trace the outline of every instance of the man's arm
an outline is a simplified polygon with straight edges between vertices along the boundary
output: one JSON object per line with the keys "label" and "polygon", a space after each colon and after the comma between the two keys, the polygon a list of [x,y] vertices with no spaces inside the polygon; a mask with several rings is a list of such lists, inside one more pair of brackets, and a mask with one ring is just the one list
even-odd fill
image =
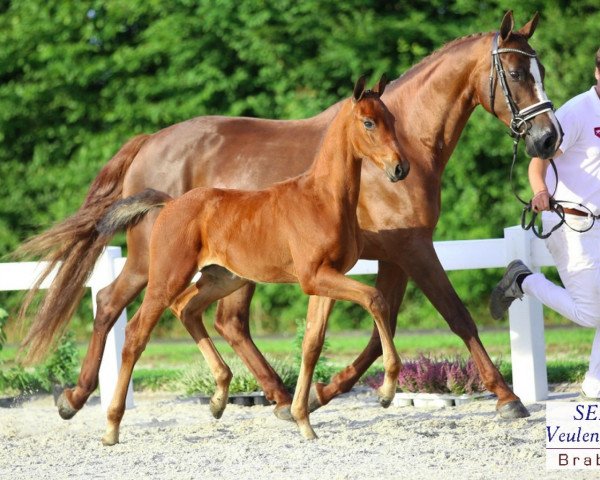
{"label": "man's arm", "polygon": [[[549,210],[549,201],[550,197],[545,179],[547,170],[549,164],[549,160],[545,160],[538,157],[533,157],[530,162],[528,172],[529,182],[533,193],[532,202],[533,211]],[[554,158],[557,158],[563,152],[559,149],[555,154]]]}

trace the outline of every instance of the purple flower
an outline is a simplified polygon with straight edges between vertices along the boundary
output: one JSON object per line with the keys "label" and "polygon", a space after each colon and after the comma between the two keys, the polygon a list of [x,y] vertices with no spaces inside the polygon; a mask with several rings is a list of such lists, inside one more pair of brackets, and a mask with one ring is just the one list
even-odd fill
{"label": "purple flower", "polygon": [[[422,354],[415,360],[403,361],[398,377],[398,390],[405,392],[413,392],[467,394],[484,391],[485,387],[480,378],[474,363],[471,359],[466,361],[458,357],[452,360],[431,358]],[[373,388],[379,388],[383,382],[384,374],[381,372],[365,378],[364,382]]]}

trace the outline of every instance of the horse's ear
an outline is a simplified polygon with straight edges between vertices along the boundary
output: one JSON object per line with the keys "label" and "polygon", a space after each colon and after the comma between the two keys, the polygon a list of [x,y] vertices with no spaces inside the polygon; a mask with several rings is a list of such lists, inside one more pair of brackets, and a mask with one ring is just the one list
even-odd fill
{"label": "horse's ear", "polygon": [[536,12],[535,13],[530,21],[526,24],[519,30],[518,29],[518,33],[524,35],[527,39],[531,38],[531,37],[536,29],[539,19],[539,14],[540,13]]}
{"label": "horse's ear", "polygon": [[353,100],[355,103],[359,101],[362,97],[364,93],[364,89],[366,81],[366,75],[361,75],[357,81],[356,82],[353,93]]}
{"label": "horse's ear", "polygon": [[385,74],[386,73],[383,73],[377,85],[373,88],[373,92],[377,93],[380,97],[382,95],[384,91],[387,84],[387,78]]}
{"label": "horse's ear", "polygon": [[502,41],[506,41],[512,33],[514,26],[514,19],[512,10],[508,10],[504,16],[501,24],[500,31],[500,36]]}

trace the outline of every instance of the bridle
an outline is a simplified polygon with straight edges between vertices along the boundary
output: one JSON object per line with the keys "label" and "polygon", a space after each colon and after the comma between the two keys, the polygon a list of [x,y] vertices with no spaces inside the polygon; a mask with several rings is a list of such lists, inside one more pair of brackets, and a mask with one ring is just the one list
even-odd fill
{"label": "bridle", "polygon": [[[518,144],[521,139],[526,136],[532,126],[529,120],[543,113],[554,110],[551,100],[541,101],[520,110],[513,98],[506,79],[506,74],[501,61],[500,55],[504,53],[517,53],[532,58],[537,58],[536,52],[530,53],[516,48],[498,48],[499,32],[496,32],[493,39],[491,53],[492,59],[489,79],[491,112],[497,117],[494,106],[496,84],[498,80],[502,89],[506,103],[511,113],[510,129],[513,140],[513,158],[510,171],[510,183],[513,194],[524,206],[521,219],[522,228],[526,230],[530,229],[539,238],[547,238],[566,221],[561,205],[554,201],[550,202],[550,210],[555,212],[561,219],[559,223],[553,227],[551,231],[543,233],[541,229],[535,226],[537,212],[533,212],[531,203],[524,200],[517,194],[513,179],[513,172],[518,152]],[[558,175],[554,162],[550,158],[550,163],[554,171],[556,180],[558,183]],[[529,212],[532,212],[532,219],[527,223],[526,218]]]}
{"label": "bridle", "polygon": [[542,101],[529,106],[520,111],[513,98],[507,83],[506,74],[499,56],[504,53],[516,53],[524,55],[531,58],[537,58],[536,52],[530,53],[522,50],[511,48],[498,48],[498,42],[499,34],[497,31],[493,39],[491,54],[492,56],[490,75],[490,90],[491,112],[497,117],[494,106],[495,102],[495,97],[496,81],[498,80],[503,91],[506,103],[511,113],[511,120],[510,127],[513,137],[521,138],[527,134],[530,128],[529,120],[540,114],[553,110],[553,105],[550,100]]}

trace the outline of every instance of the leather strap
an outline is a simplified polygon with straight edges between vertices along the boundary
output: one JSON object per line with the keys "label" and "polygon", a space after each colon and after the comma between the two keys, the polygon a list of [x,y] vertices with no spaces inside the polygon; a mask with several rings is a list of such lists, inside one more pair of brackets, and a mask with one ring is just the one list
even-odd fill
{"label": "leather strap", "polygon": [[589,216],[589,214],[579,210],[571,208],[563,208],[564,213],[577,216],[585,217]]}

